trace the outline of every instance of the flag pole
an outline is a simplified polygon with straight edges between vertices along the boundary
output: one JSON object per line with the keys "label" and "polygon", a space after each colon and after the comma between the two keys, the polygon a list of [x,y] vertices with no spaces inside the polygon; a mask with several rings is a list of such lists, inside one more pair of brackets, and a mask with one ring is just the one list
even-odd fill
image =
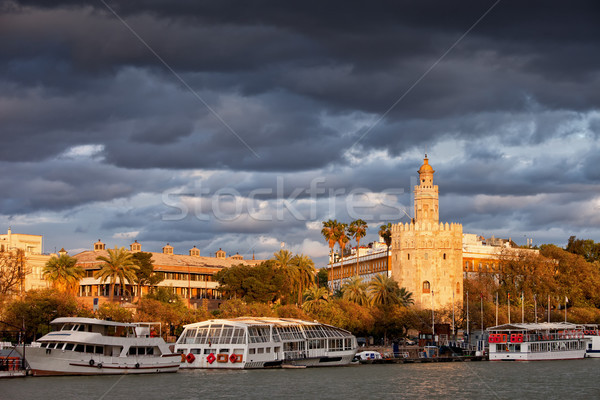
{"label": "flag pole", "polygon": [[496,313],[495,317],[496,317],[495,321],[495,325],[498,326],[498,291],[496,294]]}
{"label": "flag pole", "polygon": [[565,324],[567,321],[567,306],[568,300],[567,296],[565,296]]}
{"label": "flag pole", "polygon": [[521,294],[522,311],[522,323],[524,323],[524,297],[523,290]]}
{"label": "flag pole", "polygon": [[509,325],[511,323],[510,306],[510,293],[508,293],[507,298],[508,314],[508,321]]}
{"label": "flag pole", "polygon": [[456,291],[452,290],[452,298],[453,296],[452,305],[452,328],[453,340],[456,340],[455,329],[455,292]]}
{"label": "flag pole", "polygon": [[483,340],[484,332],[484,322],[483,305],[483,293],[480,294],[481,310],[481,331],[482,331],[481,335],[481,339]]}
{"label": "flag pole", "polygon": [[435,327],[434,308],[434,292],[432,289],[431,293],[432,309],[432,339],[435,345]]}
{"label": "flag pole", "polygon": [[466,294],[467,302],[467,327],[466,325],[467,331],[467,336],[469,340],[469,344],[470,343],[469,328],[469,293],[467,290]]}
{"label": "flag pole", "polygon": [[534,307],[535,323],[539,322],[538,321],[537,312],[537,298],[535,293],[534,295]]}
{"label": "flag pole", "polygon": [[550,293],[548,296],[548,321],[549,323],[551,319],[550,304]]}

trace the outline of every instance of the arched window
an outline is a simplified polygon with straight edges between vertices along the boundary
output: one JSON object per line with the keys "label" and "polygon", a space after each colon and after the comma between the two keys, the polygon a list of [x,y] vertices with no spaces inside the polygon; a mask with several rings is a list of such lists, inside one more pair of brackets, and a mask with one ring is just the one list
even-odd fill
{"label": "arched window", "polygon": [[430,293],[430,285],[429,281],[424,281],[423,284],[423,293]]}
{"label": "arched window", "polygon": [[446,253],[443,253],[443,259],[446,260]]}
{"label": "arched window", "polygon": [[407,256],[407,260],[410,260],[410,255],[408,252]]}
{"label": "arched window", "polygon": [[456,294],[460,294],[460,284],[458,281],[456,284]]}

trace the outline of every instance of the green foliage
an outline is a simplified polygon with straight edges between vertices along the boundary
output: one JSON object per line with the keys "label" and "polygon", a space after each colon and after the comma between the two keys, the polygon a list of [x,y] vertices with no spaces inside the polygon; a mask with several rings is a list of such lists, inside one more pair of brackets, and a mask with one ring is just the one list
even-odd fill
{"label": "green foliage", "polygon": [[116,303],[104,302],[99,308],[97,312],[97,318],[105,320],[108,319],[119,322],[133,322],[133,314],[130,310],[123,307]]}
{"label": "green foliage", "polygon": [[215,279],[219,282],[220,288],[226,296],[237,298],[249,303],[256,302],[275,302],[282,294],[285,284],[285,276],[279,272],[275,264],[271,259],[256,266],[239,265],[223,269],[215,275]]}
{"label": "green foliage", "polygon": [[182,326],[187,320],[189,316],[187,308],[181,301],[173,303],[164,302],[150,298],[146,296],[139,301],[135,320],[141,322],[159,322],[163,325],[161,329],[164,337],[170,334],[169,329],[172,325],[174,329],[173,334],[176,335],[182,331]]}
{"label": "green foliage", "polygon": [[588,239],[585,240],[581,239],[577,239],[576,236],[571,236],[568,241],[566,249],[568,252],[579,255],[585,258],[586,261],[591,262],[596,262],[600,261],[600,243],[596,243],[592,240]]}
{"label": "green foliage", "polygon": [[343,294],[342,297],[346,300],[358,304],[362,306],[367,306],[370,302],[367,293],[367,284],[363,282],[359,276],[355,276],[347,281],[342,287],[341,290]]}
{"label": "green foliage", "polygon": [[29,290],[22,299],[14,299],[6,304],[3,317],[3,320],[14,326],[21,326],[25,325],[27,340],[29,341],[42,336],[50,331],[50,322],[54,319],[60,317],[77,316],[80,309],[74,297],[65,294],[53,289],[44,289],[40,290]]}
{"label": "green foliage", "polygon": [[388,248],[388,252],[391,245],[392,239],[392,235],[391,230],[392,224],[388,223],[380,226],[379,235],[384,241]]}
{"label": "green foliage", "polygon": [[135,272],[136,277],[135,282],[140,286],[155,286],[159,283],[165,279],[162,275],[155,272],[151,253],[143,252],[137,252],[132,254],[131,259],[134,264],[138,266],[138,268]]}
{"label": "green foliage", "polygon": [[114,297],[114,285],[118,280],[122,286],[127,283],[132,283],[136,281],[136,276],[135,272],[140,268],[132,262],[132,254],[127,251],[123,247],[119,248],[115,247],[114,249],[108,249],[108,256],[98,256],[96,259],[103,262],[101,269],[94,274],[94,277],[102,282],[109,280],[110,286],[109,300],[112,302]]}
{"label": "green foliage", "polygon": [[77,259],[66,254],[63,254],[58,257],[52,257],[47,261],[42,273],[45,279],[51,282],[54,288],[63,289],[70,293],[74,293],[78,285],[80,280],[86,274],[81,266],[76,266]]}
{"label": "green foliage", "polygon": [[248,316],[259,317],[273,317],[276,315],[269,305],[262,303],[246,303],[239,299],[233,299],[222,304],[220,308],[220,318],[232,318]]}
{"label": "green foliage", "polygon": [[316,279],[318,287],[323,287],[327,288],[328,286],[328,273],[327,268],[321,268],[320,270],[319,268],[317,275],[316,274]]}
{"label": "green foliage", "polygon": [[310,318],[301,308],[296,305],[276,305],[274,309],[277,317],[282,318],[291,318],[305,320],[310,320]]}
{"label": "green foliage", "polygon": [[158,287],[151,292],[144,296],[144,298],[160,301],[160,302],[170,304],[176,304],[179,306],[185,306],[185,305],[181,297],[168,288],[164,287]]}

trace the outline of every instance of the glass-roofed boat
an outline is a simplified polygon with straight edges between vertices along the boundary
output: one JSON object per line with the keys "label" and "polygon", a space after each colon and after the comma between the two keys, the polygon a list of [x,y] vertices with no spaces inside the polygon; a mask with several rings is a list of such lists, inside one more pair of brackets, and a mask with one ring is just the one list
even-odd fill
{"label": "glass-roofed boat", "polygon": [[315,367],[348,365],[357,351],[357,340],[350,332],[330,325],[293,319],[242,317],[233,319],[215,319],[186,325],[175,346],[175,351],[181,354],[181,368],[220,368],[239,369],[281,367]]}

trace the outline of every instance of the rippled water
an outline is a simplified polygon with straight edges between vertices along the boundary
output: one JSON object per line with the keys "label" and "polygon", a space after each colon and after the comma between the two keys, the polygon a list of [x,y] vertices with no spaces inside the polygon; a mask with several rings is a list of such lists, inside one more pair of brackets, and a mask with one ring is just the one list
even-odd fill
{"label": "rippled water", "polygon": [[600,358],[570,361],[522,362],[464,362],[424,364],[362,365],[345,367],[281,370],[216,371],[206,370],[184,370],[176,374],[127,376],[81,377],[34,377],[0,380],[0,399],[109,399],[113,400],[178,399],[214,399],[237,398],[260,399],[270,398],[299,399],[355,399],[440,398],[512,399],[519,398],[535,399],[600,398]]}

